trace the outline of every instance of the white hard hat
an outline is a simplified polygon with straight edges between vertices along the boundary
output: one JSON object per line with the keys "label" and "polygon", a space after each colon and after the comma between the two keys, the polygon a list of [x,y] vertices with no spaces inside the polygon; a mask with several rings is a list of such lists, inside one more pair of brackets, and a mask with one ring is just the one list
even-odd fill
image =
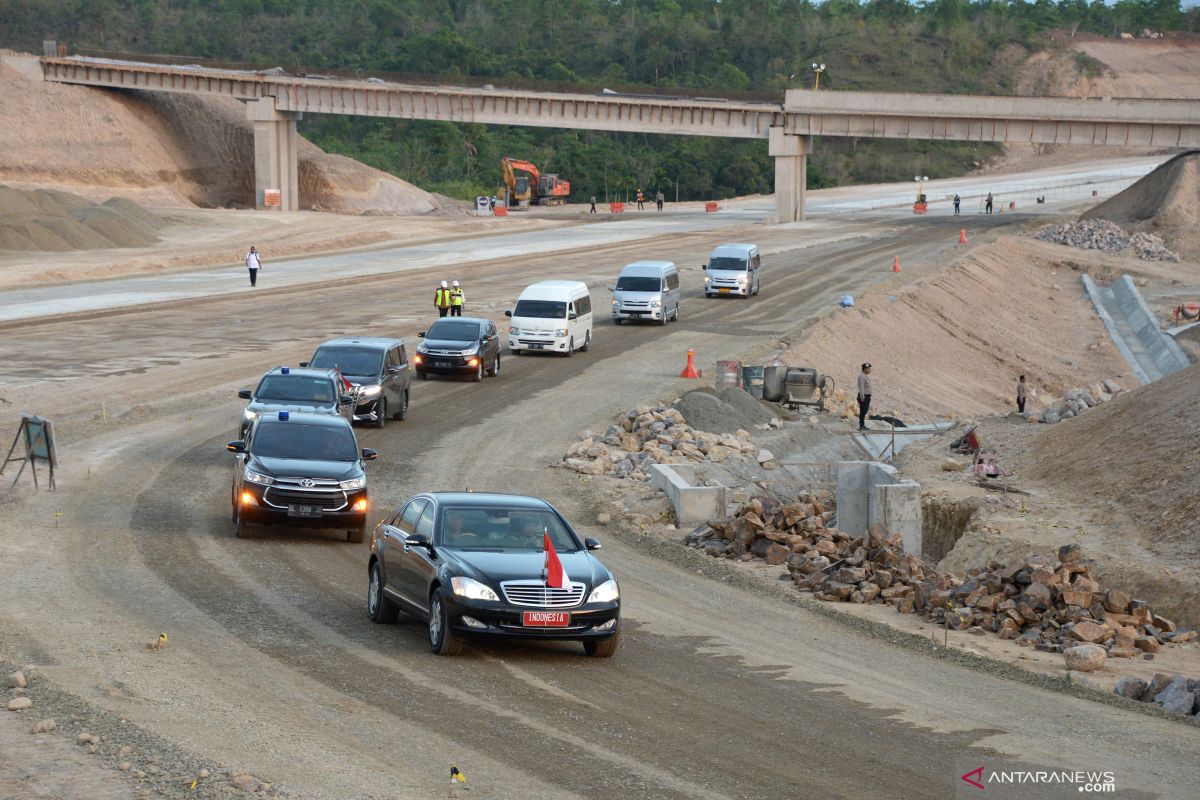
{"label": "white hard hat", "polygon": [[443,289],[448,287],[448,285],[447,281],[443,280],[444,281],[441,281],[440,285]]}
{"label": "white hard hat", "polygon": [[454,280],[452,285],[455,287],[459,287],[460,283],[456,280]]}

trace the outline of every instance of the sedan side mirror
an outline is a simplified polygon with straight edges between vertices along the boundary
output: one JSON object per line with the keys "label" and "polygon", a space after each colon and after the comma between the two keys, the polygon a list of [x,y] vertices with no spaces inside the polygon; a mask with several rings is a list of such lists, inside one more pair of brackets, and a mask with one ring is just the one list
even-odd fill
{"label": "sedan side mirror", "polygon": [[513,316],[513,312],[510,310],[506,310],[504,313],[505,316],[510,318]]}
{"label": "sedan side mirror", "polygon": [[617,291],[616,290],[616,286],[613,284],[608,284],[607,287],[608,291],[613,292]]}
{"label": "sedan side mirror", "polygon": [[226,448],[229,452],[238,453],[244,453],[246,449],[244,441],[239,440],[226,443]]}
{"label": "sedan side mirror", "polygon": [[588,537],[584,541],[585,547],[588,551],[601,549],[601,543],[597,539]]}
{"label": "sedan side mirror", "polygon": [[355,398],[351,395],[347,394],[343,395],[339,398],[339,403],[344,405],[349,404],[355,402]]}
{"label": "sedan side mirror", "polygon": [[578,318],[578,314],[576,313],[572,313],[568,315],[568,320],[577,320]]}
{"label": "sedan side mirror", "polygon": [[250,389],[243,389],[238,392],[238,397],[242,399],[248,400],[252,400],[252,393]]}
{"label": "sedan side mirror", "polygon": [[361,458],[366,461],[374,460],[378,458],[378,452],[372,449],[364,448],[361,452]]}
{"label": "sedan side mirror", "polygon": [[299,365],[301,367],[309,367],[311,363],[311,362],[306,361],[304,362],[300,362]]}
{"label": "sedan side mirror", "polygon": [[420,547],[428,549],[432,547],[428,536],[424,534],[415,533],[405,537],[405,545],[411,547]]}
{"label": "sedan side mirror", "polygon": [[387,374],[397,374],[404,368],[401,364],[396,366],[392,366],[387,368]]}
{"label": "sedan side mirror", "polygon": [[705,270],[707,269],[707,265],[705,264],[701,264],[700,267],[701,270]]}
{"label": "sedan side mirror", "polygon": [[423,331],[419,331],[417,334],[418,338],[425,338],[427,332]]}

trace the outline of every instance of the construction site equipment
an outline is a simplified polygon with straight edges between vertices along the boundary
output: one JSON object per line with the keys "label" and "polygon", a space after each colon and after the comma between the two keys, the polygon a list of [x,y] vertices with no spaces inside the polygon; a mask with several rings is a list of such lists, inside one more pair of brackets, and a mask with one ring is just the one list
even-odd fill
{"label": "construction site equipment", "polygon": [[717,360],[716,386],[717,390],[727,387],[742,388],[742,381],[741,362],[736,360]]}
{"label": "construction site equipment", "polygon": [[822,375],[813,368],[796,367],[788,369],[785,376],[783,405],[794,408],[803,405],[815,406],[820,410],[824,411],[826,398],[833,391],[834,381],[831,376]]}
{"label": "construction site equipment", "polygon": [[900,258],[897,254],[895,257],[894,255],[894,260],[892,268],[892,273],[897,273],[901,272]]}
{"label": "construction site equipment", "polygon": [[[506,157],[502,159],[505,205],[510,208],[526,208],[530,205],[564,205],[570,193],[570,183],[559,178],[557,174],[544,174],[531,162]],[[518,171],[528,175],[516,175]]]}
{"label": "construction site equipment", "polygon": [[965,244],[969,242],[966,235],[965,228],[961,228],[960,233],[959,244]]}
{"label": "construction site equipment", "polygon": [[687,363],[680,375],[681,378],[690,379],[700,378],[701,374],[696,370],[694,362],[694,351],[690,349],[687,352]]}
{"label": "construction site equipment", "polygon": [[784,365],[765,365],[763,372],[763,384],[762,393],[763,399],[769,402],[781,402],[784,398],[786,373],[788,368]]}

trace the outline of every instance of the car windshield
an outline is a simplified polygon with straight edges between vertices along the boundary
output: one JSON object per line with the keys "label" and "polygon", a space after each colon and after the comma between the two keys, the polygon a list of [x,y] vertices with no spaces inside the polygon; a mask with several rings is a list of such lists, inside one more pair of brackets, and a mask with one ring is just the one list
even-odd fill
{"label": "car windshield", "polygon": [[278,422],[259,426],[254,432],[250,450],[255,456],[269,458],[354,462],[359,456],[355,437],[348,427],[327,425],[310,425],[292,422]]}
{"label": "car windshield", "polygon": [[335,402],[333,386],[329,378],[312,376],[275,374],[266,376],[261,381],[254,395],[255,401],[329,405]]}
{"label": "car windshield", "polygon": [[567,311],[567,303],[558,301],[532,300],[522,300],[517,303],[513,313],[513,317],[524,318],[565,319]]}
{"label": "car windshield", "polygon": [[373,376],[379,374],[382,363],[382,353],[378,351],[359,348],[327,347],[320,347],[314,355],[311,364],[314,368],[329,369],[338,369],[342,374],[364,376],[369,375]]}
{"label": "car windshield", "polygon": [[579,542],[556,515],[548,510],[474,506],[470,507],[448,507],[441,510],[440,541],[442,546],[467,550],[489,550],[502,549],[542,551],[544,543],[544,534],[548,533],[557,552],[578,552],[581,548]]}
{"label": "car windshield", "polygon": [[473,322],[451,321],[440,321],[433,324],[426,334],[426,339],[450,341],[471,341],[479,338],[479,325]]}
{"label": "car windshield", "polygon": [[741,257],[712,257],[709,262],[708,267],[709,270],[725,271],[746,271],[748,266],[748,260]]}
{"label": "car windshield", "polygon": [[619,290],[638,292],[656,292],[660,291],[661,285],[661,279],[657,277],[633,276],[623,276],[618,279],[616,287]]}

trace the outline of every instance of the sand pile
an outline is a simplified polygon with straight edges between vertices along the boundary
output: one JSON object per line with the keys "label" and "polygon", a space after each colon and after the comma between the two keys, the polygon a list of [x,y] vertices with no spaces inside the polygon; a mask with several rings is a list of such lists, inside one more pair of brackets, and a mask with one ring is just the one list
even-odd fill
{"label": "sand pile", "polygon": [[[252,207],[254,199],[253,132],[242,105],[233,99],[144,92],[114,92],[32,80],[32,72],[8,50],[0,53],[0,101],[0,182],[24,188],[55,186],[97,201],[119,195],[150,206]],[[422,191],[408,183],[344,157],[327,154],[303,138],[299,143],[301,207],[348,213],[409,215],[461,210],[467,205]],[[56,231],[51,241],[37,231],[22,236],[48,243],[64,238]],[[107,223],[98,219],[95,224],[103,229]]]}
{"label": "sand pile", "polygon": [[1132,518],[1145,526],[1141,532],[1155,549],[1188,558],[1200,557],[1200,452],[1196,446],[1195,435],[1200,428],[1200,366],[1193,365],[1161,380],[1122,395],[1079,418],[1045,431],[1036,441],[1034,477],[1099,503],[1114,502]]}
{"label": "sand pile", "polygon": [[96,204],[70,193],[51,190],[24,191],[0,185],[0,251],[67,251],[149,246],[159,240],[158,232],[166,224],[155,215],[127,200],[110,200],[103,204]]}
{"label": "sand pile", "polygon": [[1200,261],[1200,151],[1189,151],[1168,161],[1122,192],[1083,214],[1080,220],[1105,219],[1124,225],[1130,230],[1156,234],[1187,259]]}
{"label": "sand pile", "polygon": [[1076,276],[1047,260],[1040,245],[1015,237],[1003,237],[978,249],[926,282],[894,295],[873,295],[860,299],[855,308],[836,311],[810,328],[806,338],[780,357],[789,366],[809,366],[834,377],[838,393],[848,394],[852,403],[860,363],[873,363],[873,413],[894,415],[912,422],[944,416],[969,417],[1015,410],[1015,384],[1022,373],[1033,388],[1028,410],[1037,411],[1055,404],[1070,389],[1110,378],[1133,386],[1128,367],[1108,339]]}

